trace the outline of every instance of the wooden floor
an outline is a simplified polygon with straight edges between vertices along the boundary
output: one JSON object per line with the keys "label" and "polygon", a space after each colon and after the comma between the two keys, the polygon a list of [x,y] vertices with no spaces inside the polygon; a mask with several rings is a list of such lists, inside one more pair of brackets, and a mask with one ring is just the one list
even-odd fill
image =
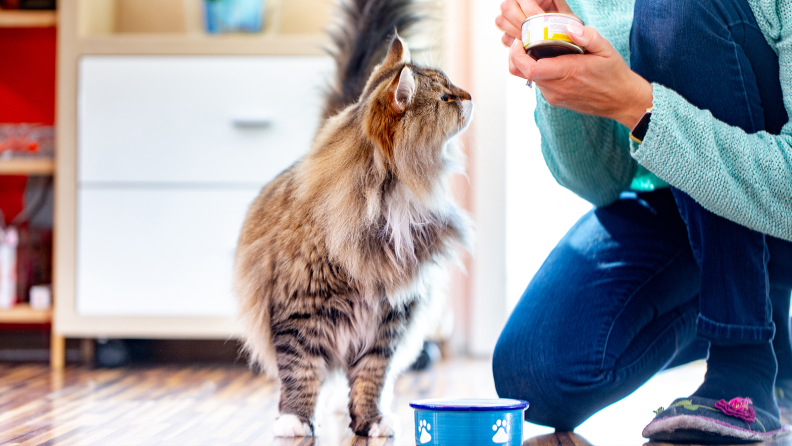
{"label": "wooden floor", "polygon": [[[407,403],[415,399],[435,397],[495,397],[489,361],[461,359],[442,363],[428,372],[406,374],[397,383],[394,407],[401,424],[402,435],[388,439],[356,439],[346,427],[347,419],[342,410],[346,403],[342,392],[326,392],[320,403],[326,416],[320,419],[317,438],[283,439],[272,437],[271,427],[277,412],[277,389],[274,382],[253,374],[243,367],[220,366],[198,367],[156,367],[139,369],[95,370],[71,368],[61,373],[52,373],[45,365],[14,365],[0,363],[0,445],[301,445],[413,445],[413,414]],[[535,436],[526,440],[524,446],[583,446],[591,444],[582,437],[567,432]],[[596,421],[606,431],[626,428],[617,420]],[[791,441],[772,446],[792,446]]]}

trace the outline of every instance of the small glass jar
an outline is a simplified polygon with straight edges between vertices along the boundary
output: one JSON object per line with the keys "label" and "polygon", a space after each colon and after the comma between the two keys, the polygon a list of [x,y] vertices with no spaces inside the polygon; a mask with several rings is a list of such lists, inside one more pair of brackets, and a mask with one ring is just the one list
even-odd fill
{"label": "small glass jar", "polygon": [[205,19],[206,31],[213,34],[218,33],[243,32],[254,33],[262,31],[264,8],[264,0],[204,0],[205,12]]}

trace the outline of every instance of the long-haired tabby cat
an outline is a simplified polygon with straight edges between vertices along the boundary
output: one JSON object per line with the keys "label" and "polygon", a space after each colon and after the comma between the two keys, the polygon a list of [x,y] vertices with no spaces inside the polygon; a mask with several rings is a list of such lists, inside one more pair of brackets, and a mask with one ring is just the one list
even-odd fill
{"label": "long-haired tabby cat", "polygon": [[263,188],[249,210],[238,243],[235,266],[235,283],[244,330],[245,346],[253,362],[281,380],[280,413],[273,430],[277,436],[307,436],[313,434],[313,420],[318,391],[330,371],[343,370],[350,386],[349,408],[352,431],[361,436],[391,436],[396,423],[381,411],[381,399],[395,376],[418,354],[425,332],[433,327],[424,320],[441,296],[437,289],[458,245],[467,243],[468,219],[452,202],[445,180],[455,165],[447,141],[465,128],[471,119],[472,105],[470,94],[452,84],[442,71],[412,64],[406,43],[392,32],[415,22],[408,0],[353,0],[343,6],[344,24],[333,37],[336,44],[337,80],[325,103],[325,119],[308,154]]}

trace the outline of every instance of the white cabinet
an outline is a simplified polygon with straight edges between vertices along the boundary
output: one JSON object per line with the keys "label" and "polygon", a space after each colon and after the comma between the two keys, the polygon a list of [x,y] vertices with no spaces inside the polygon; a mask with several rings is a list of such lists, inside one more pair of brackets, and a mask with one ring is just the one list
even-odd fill
{"label": "white cabinet", "polygon": [[233,252],[245,213],[262,186],[308,151],[319,121],[324,89],[329,82],[332,64],[328,57],[200,56],[88,56],[80,60],[78,82],[75,307],[77,317],[124,318],[127,329],[122,335],[150,335],[151,329],[135,329],[129,318],[140,318],[141,326],[152,318],[214,318],[228,321],[224,326],[230,327],[236,310],[231,281]]}
{"label": "white cabinet", "polygon": [[168,316],[191,317],[234,317],[236,307],[231,291],[231,277],[235,244],[247,207],[259,192],[255,187],[221,189],[213,188],[117,188],[105,186],[101,188],[82,187],[78,194],[77,313],[86,316]]}
{"label": "white cabinet", "polygon": [[80,182],[179,183],[262,183],[268,181],[308,150],[318,123],[324,88],[329,84],[332,65],[329,58],[306,57],[174,56],[88,56],[80,61],[78,108],[78,178]]}

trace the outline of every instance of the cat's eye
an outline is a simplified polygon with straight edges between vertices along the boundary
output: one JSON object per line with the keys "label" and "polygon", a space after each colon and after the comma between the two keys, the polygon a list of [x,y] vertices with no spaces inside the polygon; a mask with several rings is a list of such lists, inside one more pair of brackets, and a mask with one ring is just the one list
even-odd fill
{"label": "cat's eye", "polygon": [[456,96],[448,93],[445,93],[440,99],[441,101],[448,102],[454,101],[456,98]]}

